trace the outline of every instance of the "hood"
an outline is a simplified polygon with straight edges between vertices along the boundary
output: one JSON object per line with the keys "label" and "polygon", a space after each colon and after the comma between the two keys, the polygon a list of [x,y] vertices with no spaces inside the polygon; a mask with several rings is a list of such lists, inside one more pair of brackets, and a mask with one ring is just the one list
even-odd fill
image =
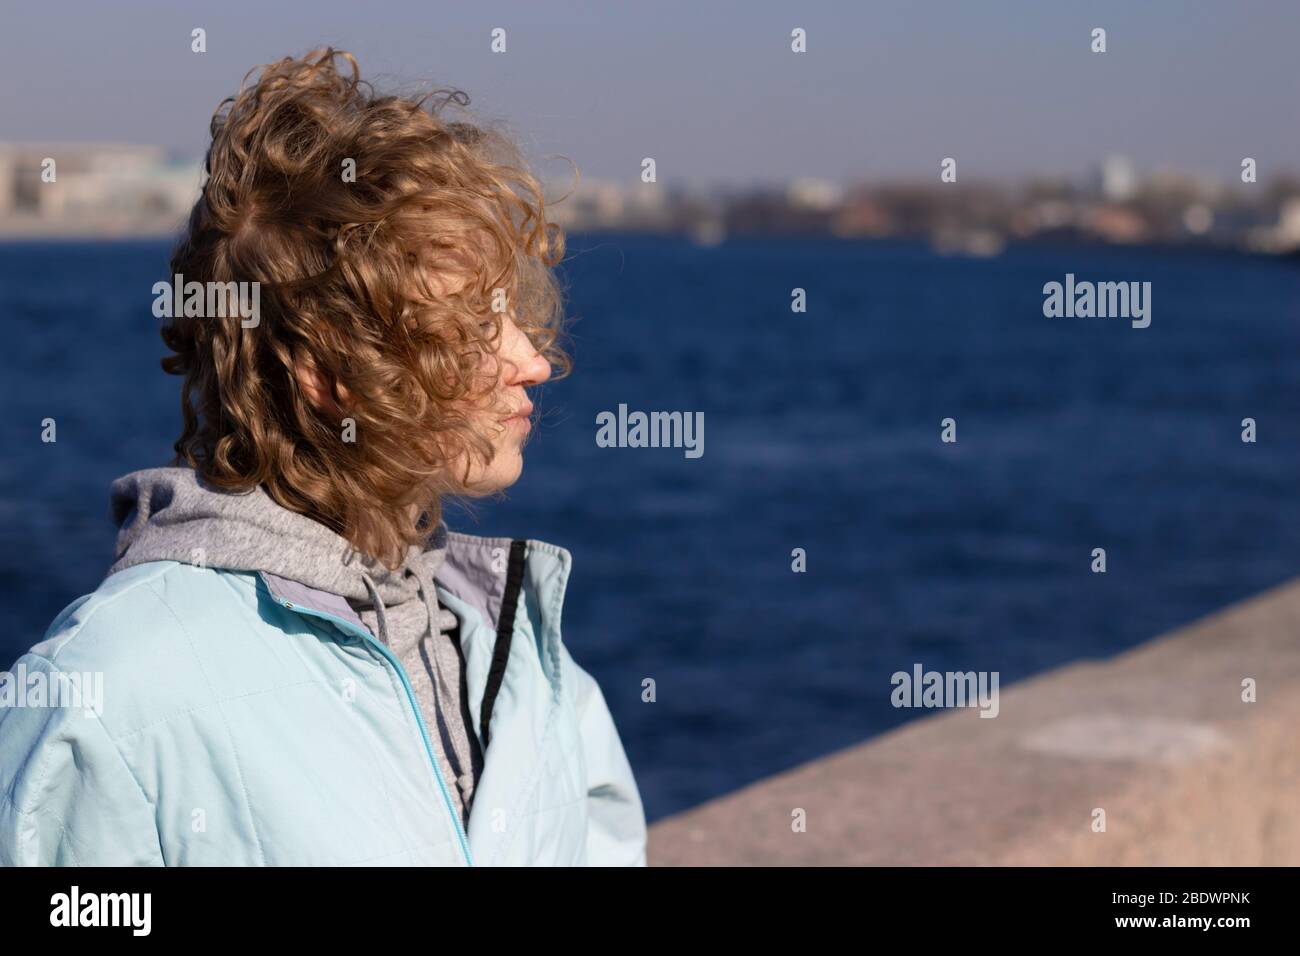
{"label": "hood", "polygon": [[111,487],[112,516],[118,530],[115,558],[108,575],[142,563],[166,559],[203,567],[267,573],[341,596],[364,617],[373,611],[381,638],[387,642],[387,617],[426,616],[442,629],[456,626],[454,616],[437,607],[432,581],[445,556],[447,528],[440,523],[425,546],[412,545],[401,567],[392,570],[357,551],[347,540],[323,524],[279,505],[260,487],[242,494],[213,489],[187,467],[160,467],[133,472],[116,480]]}

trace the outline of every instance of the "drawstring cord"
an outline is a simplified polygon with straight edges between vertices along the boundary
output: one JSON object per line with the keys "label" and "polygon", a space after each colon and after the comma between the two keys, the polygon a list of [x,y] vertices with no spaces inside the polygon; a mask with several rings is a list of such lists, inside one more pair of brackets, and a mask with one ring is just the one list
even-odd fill
{"label": "drawstring cord", "polygon": [[[449,632],[457,626],[458,620],[450,610],[442,607],[437,601],[433,589],[426,587],[423,576],[408,566],[405,572],[416,577],[417,591],[425,606],[427,618],[426,633],[431,640],[436,640],[441,634]],[[365,585],[373,607],[375,608],[380,639],[385,645],[389,645],[386,621],[386,609],[375,583],[370,574],[362,570],[361,577]]]}
{"label": "drawstring cord", "polygon": [[[458,620],[451,611],[440,606],[431,587],[426,587],[422,575],[408,564],[404,573],[413,575],[416,580],[418,593],[425,607],[427,616],[426,635],[431,641],[437,641],[443,633],[448,632],[457,626]],[[375,583],[367,572],[362,571],[361,576],[375,610],[379,640],[386,646],[390,646],[386,620],[386,608]],[[435,697],[435,707],[440,710],[445,696],[446,681],[439,653],[433,647],[431,655],[435,672],[433,686]],[[466,774],[462,774],[456,781],[467,801],[471,787]]]}
{"label": "drawstring cord", "polygon": [[361,577],[367,589],[372,604],[376,611],[379,640],[387,646],[389,643],[386,624],[385,607],[374,581],[368,573],[363,571]]}

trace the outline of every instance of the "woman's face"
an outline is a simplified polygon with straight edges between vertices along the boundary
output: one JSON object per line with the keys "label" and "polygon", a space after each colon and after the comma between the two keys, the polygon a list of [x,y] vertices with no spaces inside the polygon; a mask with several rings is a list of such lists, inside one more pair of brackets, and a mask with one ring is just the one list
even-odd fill
{"label": "woman's face", "polygon": [[[470,495],[486,495],[502,490],[518,480],[523,467],[522,450],[532,428],[531,415],[534,407],[524,389],[545,382],[551,375],[550,363],[536,351],[531,342],[513,320],[513,311],[501,314],[501,327],[496,354],[484,356],[482,367],[486,396],[471,405],[476,430],[495,450],[491,462],[475,460],[451,462],[451,472],[459,482],[463,475],[463,490]],[[438,294],[449,295],[458,292],[473,279],[474,258],[459,250],[444,250],[431,262],[430,285]],[[484,250],[491,246],[485,239]]]}
{"label": "woman's face", "polygon": [[495,386],[489,401],[478,407],[476,425],[478,432],[490,442],[495,453],[489,463],[474,462],[470,465],[465,491],[473,494],[489,494],[506,488],[518,479],[522,470],[522,449],[532,428],[531,416],[533,405],[525,389],[546,382],[551,374],[550,363],[538,352],[510,316],[503,314],[499,348],[494,360],[485,357],[485,375],[495,373]]}

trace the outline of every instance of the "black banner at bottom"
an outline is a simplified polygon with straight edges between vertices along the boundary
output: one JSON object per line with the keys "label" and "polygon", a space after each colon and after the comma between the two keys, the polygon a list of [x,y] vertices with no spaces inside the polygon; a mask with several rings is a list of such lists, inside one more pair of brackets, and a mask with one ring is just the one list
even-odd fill
{"label": "black banner at bottom", "polygon": [[371,942],[394,929],[419,932],[422,918],[430,921],[440,943],[462,935],[470,943],[487,931],[509,935],[513,928],[535,933],[558,920],[570,930],[621,923],[628,935],[661,933],[680,925],[693,933],[713,929],[740,938],[796,926],[791,920],[812,919],[820,933],[844,932],[859,940],[879,932],[917,934],[926,942],[974,942],[990,929],[1003,938],[1049,931],[1058,942],[1099,935],[1183,941],[1194,934],[1225,943],[1255,931],[1284,929],[1296,875],[1292,869],[1033,869],[651,868],[622,871],[506,869],[417,870],[375,869],[88,869],[0,870],[6,931],[10,943],[46,934],[131,941],[151,939],[213,943],[284,938],[303,943]]}

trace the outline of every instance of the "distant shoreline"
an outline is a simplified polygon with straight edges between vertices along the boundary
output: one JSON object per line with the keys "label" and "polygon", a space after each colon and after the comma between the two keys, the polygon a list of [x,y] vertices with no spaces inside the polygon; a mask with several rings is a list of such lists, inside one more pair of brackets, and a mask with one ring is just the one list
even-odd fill
{"label": "distant shoreline", "polygon": [[[1232,245],[1206,242],[1172,242],[1118,243],[1058,236],[1011,240],[992,257],[934,248],[927,239],[919,237],[864,237],[802,232],[747,232],[729,234],[721,243],[760,241],[786,242],[790,241],[829,242],[840,244],[914,249],[957,261],[971,262],[1030,250],[1073,249],[1122,253],[1126,251],[1171,254],[1228,256],[1300,265],[1300,252],[1269,252]],[[0,221],[0,247],[28,244],[170,242],[177,238],[180,225],[159,225],[130,230],[120,229],[84,230],[50,229],[43,231],[24,231],[12,228],[12,224]],[[693,241],[690,232],[671,230],[570,229],[567,234],[571,240],[624,238],[640,240],[655,239]],[[701,245],[702,251],[712,245]]]}

